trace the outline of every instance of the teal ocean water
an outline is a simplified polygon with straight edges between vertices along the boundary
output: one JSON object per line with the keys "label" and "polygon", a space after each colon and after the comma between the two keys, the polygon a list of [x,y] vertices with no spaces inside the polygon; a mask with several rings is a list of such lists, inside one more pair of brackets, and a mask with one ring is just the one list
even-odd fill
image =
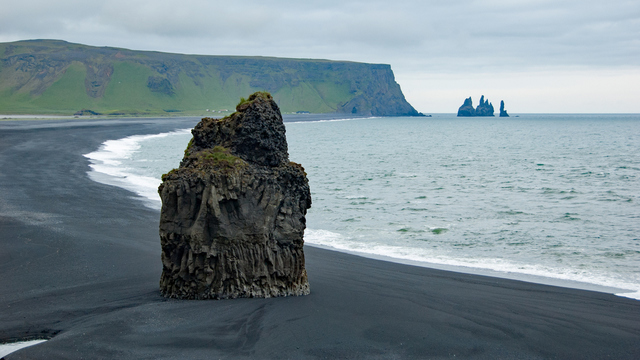
{"label": "teal ocean water", "polygon": [[[286,123],[290,160],[303,164],[308,174],[314,203],[308,213],[305,240],[307,244],[413,264],[560,285],[611,291],[640,300],[640,115],[524,115],[508,118],[458,118],[453,115],[435,115],[431,118],[406,118],[400,117],[290,122]],[[161,175],[178,166],[190,137],[189,129],[172,133],[109,140],[95,152],[86,155],[92,162],[90,175],[94,180],[126,188],[138,194],[148,206],[160,209],[160,201],[156,191]]]}

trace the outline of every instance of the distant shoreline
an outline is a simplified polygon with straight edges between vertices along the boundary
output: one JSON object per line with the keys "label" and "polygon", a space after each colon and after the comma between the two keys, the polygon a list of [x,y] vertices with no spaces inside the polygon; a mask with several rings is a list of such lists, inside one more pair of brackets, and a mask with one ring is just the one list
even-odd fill
{"label": "distant shoreline", "polygon": [[[134,116],[126,115],[95,115],[87,116],[65,115],[40,115],[36,114],[27,115],[23,114],[15,115],[4,115],[0,114],[0,122],[5,121],[23,121],[46,120],[56,120],[95,121],[109,120],[144,119],[164,119],[195,118],[200,119],[206,117],[221,118],[232,113],[219,114],[215,113],[199,115],[183,115],[175,114],[161,116],[155,115]],[[341,119],[360,118],[366,118],[370,116],[355,116],[350,114],[334,113],[313,113],[309,114],[282,114],[284,122],[303,121],[315,121]]]}
{"label": "distant shoreline", "polygon": [[[196,118],[209,117],[217,118],[227,116],[233,112],[219,113],[212,113],[199,114],[189,113],[154,114],[128,115],[74,115],[44,114],[0,114],[0,121],[35,120],[97,120],[120,119],[138,119],[161,118],[165,119],[192,117]],[[364,116],[342,113],[313,113],[305,114],[283,113],[283,119],[286,121],[312,121],[319,118],[339,119],[352,118],[366,118],[372,116]],[[599,116],[603,115],[622,116],[637,116],[640,121],[640,113],[514,113],[509,117],[532,116]],[[443,116],[454,116],[457,114],[453,112],[451,113],[427,113],[432,116],[421,117],[426,120]],[[487,117],[472,117],[473,119],[480,120],[500,119],[499,116]],[[503,117],[501,120],[518,120]],[[382,116],[385,117],[403,117],[401,116]]]}

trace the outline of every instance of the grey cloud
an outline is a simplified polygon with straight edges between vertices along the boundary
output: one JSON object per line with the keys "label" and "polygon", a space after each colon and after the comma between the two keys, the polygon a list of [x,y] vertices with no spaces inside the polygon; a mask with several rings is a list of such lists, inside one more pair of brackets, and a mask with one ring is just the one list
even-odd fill
{"label": "grey cloud", "polygon": [[636,1],[500,1],[496,0],[474,1],[469,0],[439,1],[326,1],[310,3],[284,0],[267,2],[250,0],[231,2],[197,0],[169,1],[118,0],[101,3],[65,0],[53,2],[32,0],[7,4],[0,15],[0,39],[49,38],[53,36],[74,42],[155,50],[193,53],[314,57],[388,63],[428,70],[515,68],[550,66],[640,66],[640,4]]}

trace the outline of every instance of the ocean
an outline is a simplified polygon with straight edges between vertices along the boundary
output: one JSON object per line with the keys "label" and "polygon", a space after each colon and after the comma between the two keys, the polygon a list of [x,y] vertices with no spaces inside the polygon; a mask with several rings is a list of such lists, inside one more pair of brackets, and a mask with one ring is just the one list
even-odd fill
{"label": "ocean", "polygon": [[[437,114],[432,117],[395,117],[286,122],[290,160],[303,164],[309,177],[313,204],[307,215],[306,244],[387,260],[443,269],[615,293],[640,300],[640,115],[523,115],[507,118],[458,118],[452,114]],[[128,189],[149,207],[159,210],[161,205],[157,190],[161,175],[178,166],[191,135],[188,129],[174,132],[109,140],[94,152],[84,155],[92,161],[88,174],[93,180]]]}

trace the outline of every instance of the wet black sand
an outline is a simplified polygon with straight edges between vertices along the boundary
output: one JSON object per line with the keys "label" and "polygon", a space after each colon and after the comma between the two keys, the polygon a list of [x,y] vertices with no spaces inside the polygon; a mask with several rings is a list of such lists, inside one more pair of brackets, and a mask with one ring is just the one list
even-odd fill
{"label": "wet black sand", "polygon": [[56,358],[125,359],[311,358],[390,359],[459,358],[487,359],[640,359],[640,301],[600,293],[428,269],[368,259],[306,246],[307,267],[313,294],[303,297],[217,301],[180,301],[163,299],[157,290],[161,269],[159,239],[157,229],[159,213],[144,206],[127,191],[91,181],[86,174],[89,162],[81,155],[95,150],[103,141],[138,134],[156,133],[194,126],[198,118],[155,120],[65,120],[0,122],[0,342],[51,337],[51,341],[7,355],[7,359],[52,359]]}

